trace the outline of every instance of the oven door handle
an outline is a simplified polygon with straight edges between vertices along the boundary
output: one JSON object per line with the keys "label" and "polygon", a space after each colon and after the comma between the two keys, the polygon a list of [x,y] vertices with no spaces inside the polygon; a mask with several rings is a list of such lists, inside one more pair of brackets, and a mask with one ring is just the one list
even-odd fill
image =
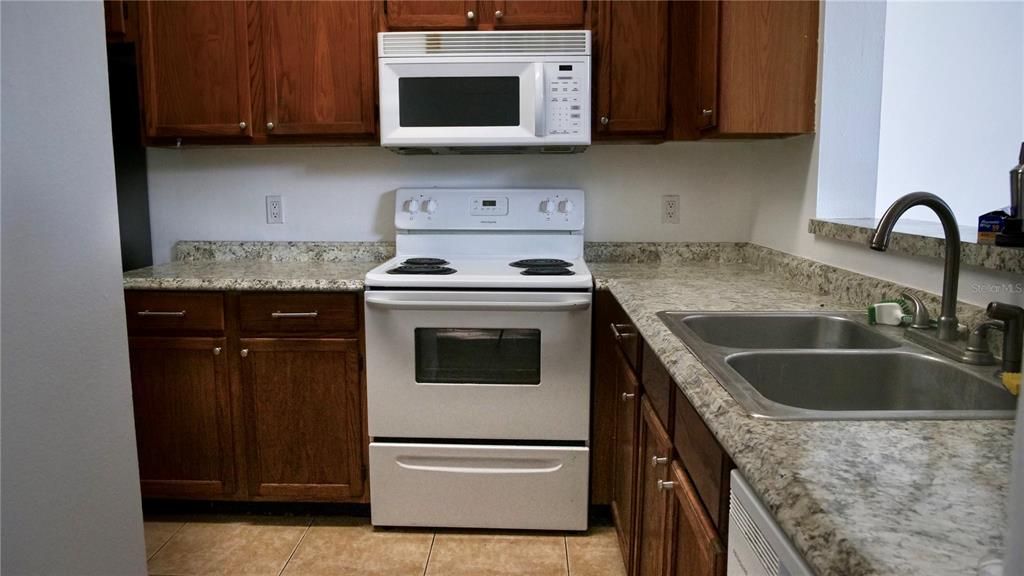
{"label": "oven door handle", "polygon": [[550,302],[480,301],[437,300],[395,300],[383,295],[370,293],[365,295],[365,303],[370,306],[399,310],[432,310],[455,311],[535,311],[540,312],[586,310],[592,305],[590,299],[574,299]]}

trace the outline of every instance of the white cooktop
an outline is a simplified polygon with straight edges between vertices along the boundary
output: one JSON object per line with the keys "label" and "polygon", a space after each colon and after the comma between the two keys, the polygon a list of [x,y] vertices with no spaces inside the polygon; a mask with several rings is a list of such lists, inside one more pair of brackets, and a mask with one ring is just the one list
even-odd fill
{"label": "white cooktop", "polygon": [[[395,191],[396,257],[373,269],[366,276],[366,288],[435,289],[439,288],[482,289],[592,290],[592,276],[583,259],[583,231],[585,200],[583,191],[574,189],[470,189],[408,188]],[[524,268],[510,266],[513,261],[534,258],[560,259],[568,262],[572,275],[523,275]],[[449,262],[445,266],[456,271],[448,274],[389,274],[411,258],[437,258]]]}

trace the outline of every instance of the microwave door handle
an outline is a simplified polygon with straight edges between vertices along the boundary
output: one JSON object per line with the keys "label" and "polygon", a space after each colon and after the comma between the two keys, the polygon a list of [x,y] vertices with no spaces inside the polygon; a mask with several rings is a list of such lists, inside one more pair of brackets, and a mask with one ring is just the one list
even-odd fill
{"label": "microwave door handle", "polygon": [[539,312],[583,310],[588,309],[591,305],[591,301],[583,298],[552,302],[500,302],[478,301],[424,300],[394,300],[384,296],[370,293],[365,296],[365,301],[368,306],[399,310],[431,310],[454,311],[535,311]]}
{"label": "microwave door handle", "polygon": [[534,112],[535,110],[535,136],[542,137],[545,135],[545,119],[547,102],[545,98],[544,63],[534,63],[535,99]]}

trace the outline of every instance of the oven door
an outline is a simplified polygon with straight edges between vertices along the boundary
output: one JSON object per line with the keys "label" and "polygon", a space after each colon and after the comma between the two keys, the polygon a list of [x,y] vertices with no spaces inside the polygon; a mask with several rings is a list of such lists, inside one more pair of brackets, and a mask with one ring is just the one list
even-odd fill
{"label": "oven door", "polygon": [[368,291],[366,297],[368,431],[373,438],[543,440],[584,441],[588,439],[591,293],[400,291]]}
{"label": "oven door", "polygon": [[411,59],[382,59],[379,66],[380,84],[381,142],[383,146],[456,146],[525,145],[537,144],[544,139],[544,63],[531,61],[432,59],[415,58]]}

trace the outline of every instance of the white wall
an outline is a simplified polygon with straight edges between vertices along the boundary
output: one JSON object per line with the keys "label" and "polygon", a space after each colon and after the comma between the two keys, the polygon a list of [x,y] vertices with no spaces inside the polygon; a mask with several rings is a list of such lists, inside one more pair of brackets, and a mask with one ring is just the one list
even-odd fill
{"label": "white wall", "polygon": [[[587,191],[586,235],[589,240],[650,241],[747,241],[754,216],[750,191],[752,158],[762,146],[759,142],[702,142],[649,145],[599,145],[579,155],[467,156],[401,156],[377,147],[348,148],[150,149],[148,154],[149,186],[154,263],[168,262],[174,241],[185,239],[248,240],[393,240],[393,189],[404,186],[501,187],[580,187]],[[660,224],[661,195],[680,194],[683,208],[680,225]],[[269,194],[284,195],[285,225],[266,225],[264,197]]]}
{"label": "white wall", "polygon": [[[878,170],[875,215],[879,217],[895,198],[915,190],[928,190],[944,198],[962,223],[975,222],[979,214],[1006,206],[1009,201],[1007,172],[1014,164],[1024,135],[1024,77],[1021,73],[1021,61],[1024,57],[1024,37],[1021,26],[1024,2],[887,2],[886,11],[881,121],[878,144]],[[907,216],[916,219],[938,221],[931,211],[919,207]]]}
{"label": "white wall", "polygon": [[2,27],[2,281],[2,470],[2,573],[12,575],[61,574],[132,575],[146,572],[120,267],[102,3],[2,2],[0,8]]}
{"label": "white wall", "polygon": [[819,190],[816,214],[821,218],[871,217],[875,209],[875,190],[878,168],[878,138],[881,113],[883,50],[885,37],[886,2],[830,2],[823,14],[823,38],[828,40],[822,46],[820,117]]}

